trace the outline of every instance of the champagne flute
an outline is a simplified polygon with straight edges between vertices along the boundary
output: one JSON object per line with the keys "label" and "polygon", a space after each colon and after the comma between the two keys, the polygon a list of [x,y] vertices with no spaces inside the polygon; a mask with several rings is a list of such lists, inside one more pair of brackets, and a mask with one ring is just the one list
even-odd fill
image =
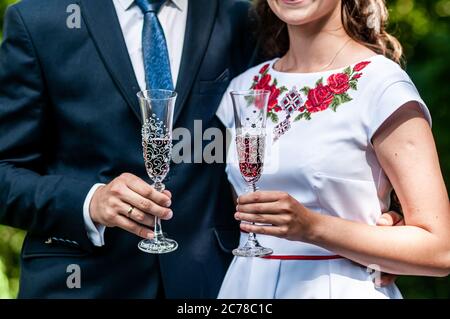
{"label": "champagne flute", "polygon": [[[239,167],[241,174],[248,186],[248,192],[255,192],[259,189],[256,184],[260,178],[263,170],[265,149],[266,133],[267,108],[270,91],[264,90],[251,90],[247,91],[234,91],[230,93],[232,98],[233,103],[235,123],[237,152],[239,163]],[[258,242],[254,233],[249,233],[247,241],[245,245],[233,250],[234,256],[249,257],[260,257],[272,254],[274,250],[261,246]]]}
{"label": "champagne flute", "polygon": [[[162,183],[169,171],[170,167],[172,148],[172,135],[174,108],[177,96],[176,92],[168,90],[146,90],[138,93],[142,119],[142,139],[143,153],[146,171],[148,175],[154,183],[152,186],[159,192],[163,192],[166,186]],[[175,251],[178,247],[177,242],[171,239],[165,237],[162,231],[160,218],[155,216],[154,238],[142,240],[137,247],[142,251],[153,254],[162,254]]]}

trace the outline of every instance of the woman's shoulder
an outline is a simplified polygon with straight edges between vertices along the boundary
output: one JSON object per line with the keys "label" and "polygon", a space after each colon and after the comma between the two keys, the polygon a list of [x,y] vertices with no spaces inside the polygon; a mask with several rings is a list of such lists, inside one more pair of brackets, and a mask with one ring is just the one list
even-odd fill
{"label": "woman's shoulder", "polygon": [[378,56],[366,67],[366,73],[365,84],[361,83],[363,88],[361,98],[367,102],[364,110],[367,112],[365,118],[370,139],[371,139],[385,121],[395,112],[409,102],[417,102],[423,112],[425,117],[431,125],[431,115],[412,80],[406,72],[400,65],[384,56]]}
{"label": "woman's shoulder", "polygon": [[371,82],[378,85],[384,86],[395,82],[401,81],[412,82],[409,76],[406,72],[399,64],[388,58],[382,55],[378,55],[368,61],[371,61],[366,70],[367,75],[368,73],[367,79]]}

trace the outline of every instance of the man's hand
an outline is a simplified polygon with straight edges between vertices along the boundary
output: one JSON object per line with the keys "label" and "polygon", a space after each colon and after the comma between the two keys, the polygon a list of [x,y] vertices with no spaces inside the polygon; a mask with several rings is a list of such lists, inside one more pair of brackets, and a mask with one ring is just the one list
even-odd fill
{"label": "man's hand", "polygon": [[389,211],[389,212],[382,214],[378,220],[377,221],[377,226],[404,226],[405,224],[403,217],[398,213],[394,211]]}
{"label": "man's hand", "polygon": [[[153,232],[150,227],[154,226],[154,216],[167,220],[172,218],[173,214],[169,208],[171,205],[171,194],[169,191],[159,192],[140,178],[131,174],[124,173],[108,184],[97,189],[92,198],[90,205],[90,215],[93,222],[108,227],[118,227],[144,238],[153,238]],[[132,207],[131,213],[129,213]]]}
{"label": "man's hand", "polygon": [[[383,214],[377,221],[377,226],[403,226],[405,225],[403,217],[399,214],[393,211],[389,211],[389,212]],[[383,286],[387,286],[395,282],[398,276],[390,274],[382,273],[380,279],[380,283],[377,283],[378,285]]]}

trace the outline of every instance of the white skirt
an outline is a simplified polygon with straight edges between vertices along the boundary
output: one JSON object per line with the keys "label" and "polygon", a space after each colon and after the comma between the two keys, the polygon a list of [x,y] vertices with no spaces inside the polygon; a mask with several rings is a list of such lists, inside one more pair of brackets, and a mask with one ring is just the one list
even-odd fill
{"label": "white skirt", "polygon": [[[367,269],[356,264],[346,259],[314,260],[288,260],[255,258],[235,257],[228,270],[218,296],[219,299],[327,299],[331,298],[340,299],[401,299],[402,295],[395,284],[380,288],[376,287],[373,281],[374,274],[369,273]],[[293,255],[296,250],[298,255],[327,255],[322,248],[301,243],[295,243],[283,240],[257,235],[261,244],[267,247],[274,248],[275,253],[282,255]],[[290,246],[287,252],[277,253],[277,248]],[[246,234],[241,235],[241,245],[245,240]],[[311,254],[315,247],[317,248],[317,254]],[[306,250],[309,253],[298,253]],[[334,254],[328,251],[329,255]]]}

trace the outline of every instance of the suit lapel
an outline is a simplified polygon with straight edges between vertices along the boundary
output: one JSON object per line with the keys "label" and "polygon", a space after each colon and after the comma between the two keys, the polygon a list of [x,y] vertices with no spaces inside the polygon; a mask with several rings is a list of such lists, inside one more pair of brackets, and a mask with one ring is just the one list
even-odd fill
{"label": "suit lapel", "polygon": [[140,90],[132,65],[126,45],[112,0],[79,0],[80,2],[82,15],[84,20],[103,61],[107,69],[119,90],[139,120],[141,120],[139,104],[135,94]]}
{"label": "suit lapel", "polygon": [[188,9],[188,13],[184,45],[179,75],[176,88],[178,95],[175,111],[174,120],[175,124],[186,102],[206,51],[213,28],[216,16],[218,0],[195,0],[189,2]]}

